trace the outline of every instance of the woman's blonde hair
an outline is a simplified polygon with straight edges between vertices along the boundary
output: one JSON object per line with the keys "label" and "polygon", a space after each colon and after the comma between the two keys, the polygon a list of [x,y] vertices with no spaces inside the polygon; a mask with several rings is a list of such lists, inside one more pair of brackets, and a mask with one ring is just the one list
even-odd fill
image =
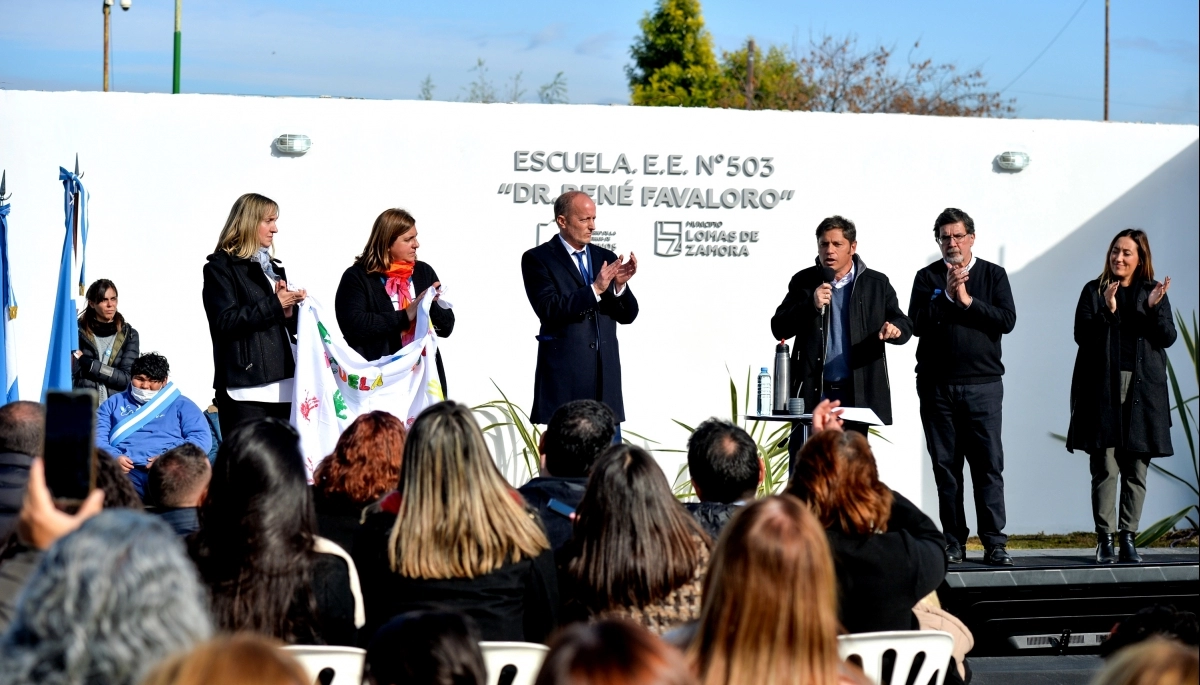
{"label": "woman's blonde hair", "polygon": [[312,681],[298,662],[282,648],[282,644],[252,633],[240,633],[218,637],[200,644],[191,651],[169,658],[153,669],[140,685],[208,685],[214,683],[225,685],[304,685]]}
{"label": "woman's blonde hair", "polygon": [[221,234],[214,252],[225,252],[238,258],[250,258],[259,250],[260,246],[257,232],[260,223],[273,213],[278,214],[278,204],[264,196],[254,193],[247,193],[238,198],[233,205]]}
{"label": "woman's blonde hair", "polygon": [[396,239],[413,229],[416,225],[415,219],[406,209],[386,209],[378,216],[374,223],[367,243],[363,251],[355,260],[370,273],[386,273],[391,266],[390,248]]}
{"label": "woman's blonde hair", "polygon": [[834,568],[824,528],[803,503],[789,495],[767,497],[747,506],[726,526],[717,543],[705,582],[702,610],[697,632],[687,654],[701,685],[784,685],[836,685],[840,663],[837,646],[838,618]]}
{"label": "woman's blonde hair", "polygon": [[1094,685],[1195,685],[1200,677],[1200,659],[1194,646],[1187,646],[1175,640],[1154,637],[1141,643],[1123,648],[1108,659],[1105,667],[1094,681]]}
{"label": "woman's blonde hair", "polygon": [[544,532],[525,509],[519,495],[511,488],[496,468],[477,423],[467,407],[449,400],[429,407],[416,418],[405,444],[398,489],[402,499],[389,542],[390,568],[404,577],[428,579],[471,578],[492,572],[508,562],[536,556],[550,547]]}

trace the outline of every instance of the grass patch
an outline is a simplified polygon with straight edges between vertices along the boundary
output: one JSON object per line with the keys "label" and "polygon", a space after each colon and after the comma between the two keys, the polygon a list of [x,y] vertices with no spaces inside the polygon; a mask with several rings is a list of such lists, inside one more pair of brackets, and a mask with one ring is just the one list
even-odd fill
{"label": "grass patch", "polygon": [[[1029,535],[1009,535],[1007,548],[1024,550],[1037,549],[1090,549],[1096,547],[1096,533],[1080,531],[1066,534],[1049,534],[1041,533]],[[1197,531],[1193,529],[1172,531],[1149,546],[1153,548],[1182,547],[1197,547]],[[983,551],[983,547],[978,537],[973,536],[968,539],[967,546],[968,551]]]}

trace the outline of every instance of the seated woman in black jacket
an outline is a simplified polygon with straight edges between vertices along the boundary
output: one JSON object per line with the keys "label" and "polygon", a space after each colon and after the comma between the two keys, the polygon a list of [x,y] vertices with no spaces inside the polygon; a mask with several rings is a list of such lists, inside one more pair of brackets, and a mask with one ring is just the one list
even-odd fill
{"label": "seated woman in black jacket", "polygon": [[849,633],[918,629],[918,622],[912,611],[917,602],[937,588],[945,577],[946,567],[942,535],[931,519],[901,495],[879,481],[875,460],[864,435],[834,427],[815,434],[801,449],[788,491],[807,503],[826,529],[837,576],[840,620]]}
{"label": "seated woman in black jacket", "polygon": [[291,412],[291,398],[295,366],[291,345],[296,328],[295,305],[304,299],[305,291],[288,289],[285,271],[281,263],[273,257],[273,239],[277,232],[278,204],[263,196],[249,192],[237,199],[232,208],[213,254],[209,255],[203,270],[203,300],[213,346],[215,390],[221,433],[228,436],[241,422],[268,417],[289,420]]}
{"label": "seated woman in black jacket", "polygon": [[543,642],[557,625],[558,591],[552,552],[539,520],[497,470],[476,421],[467,406],[444,401],[423,411],[413,424],[403,451],[398,491],[384,498],[375,513],[368,515],[354,542],[354,558],[361,575],[367,614],[366,638],[395,615],[416,610],[450,610],[467,614],[479,624],[482,640]]}
{"label": "seated woman in black jacket", "polygon": [[357,572],[347,552],[316,534],[315,515],[297,432],[284,421],[268,418],[247,422],[226,437],[218,452],[207,494],[199,510],[200,529],[188,539],[189,551],[208,590],[215,628],[226,632],[251,631],[293,644],[355,645],[365,612],[358,589]]}
{"label": "seated woman in black jacket", "polygon": [[[369,361],[393,354],[412,341],[418,306],[428,288],[440,286],[437,275],[429,264],[417,261],[416,254],[419,247],[415,219],[404,209],[387,209],[376,219],[364,250],[344,273],[336,293],[335,310],[338,324],[348,345]],[[452,333],[455,319],[452,310],[436,306],[430,312],[431,323],[438,337],[447,337]],[[440,350],[435,360],[444,397],[449,397]]]}
{"label": "seated woman in black jacket", "polygon": [[118,310],[118,293],[115,284],[107,279],[99,279],[90,285],[86,293],[87,307],[78,320],[79,346],[74,355],[72,367],[73,386],[77,389],[93,389],[97,391],[99,405],[109,396],[125,390],[130,385],[132,364],[139,357],[140,343],[137,331],[126,322]]}

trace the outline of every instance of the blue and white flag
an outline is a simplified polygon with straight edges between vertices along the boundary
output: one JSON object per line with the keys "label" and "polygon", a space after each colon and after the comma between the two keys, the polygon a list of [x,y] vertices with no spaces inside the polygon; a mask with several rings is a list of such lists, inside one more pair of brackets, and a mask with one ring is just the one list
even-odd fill
{"label": "blue and white flag", "polygon": [[17,303],[11,280],[11,276],[8,243],[8,224],[7,220],[10,210],[10,204],[0,204],[0,306],[0,318],[3,324],[0,328],[0,380],[4,384],[0,389],[0,405],[19,400],[15,330],[14,320],[17,314]]}
{"label": "blue and white flag", "polygon": [[84,268],[88,228],[87,193],[78,176],[60,167],[60,178],[64,186],[65,237],[60,262],[58,282],[49,348],[42,390],[43,396],[49,390],[72,390],[72,354],[78,347],[78,328],[76,302],[72,287],[77,271],[79,295],[83,295],[85,274]]}
{"label": "blue and white flag", "polygon": [[172,382],[168,382],[148,401],[143,404],[135,411],[122,419],[113,427],[108,441],[110,445],[117,447],[147,424],[162,415],[181,395],[180,391],[176,388]]}

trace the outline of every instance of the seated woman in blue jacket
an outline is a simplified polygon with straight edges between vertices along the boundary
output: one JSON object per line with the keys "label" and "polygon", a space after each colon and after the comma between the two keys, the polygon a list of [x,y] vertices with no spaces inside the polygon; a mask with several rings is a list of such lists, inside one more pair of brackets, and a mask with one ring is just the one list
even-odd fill
{"label": "seated woman in blue jacket", "polygon": [[207,453],[211,443],[211,434],[206,420],[198,407],[169,382],[169,365],[164,356],[149,352],[135,360],[131,368],[131,385],[125,390],[108,398],[100,407],[97,415],[96,447],[115,456],[123,470],[127,473],[139,495],[144,497],[149,467],[156,457],[173,448],[185,443],[192,443]]}

